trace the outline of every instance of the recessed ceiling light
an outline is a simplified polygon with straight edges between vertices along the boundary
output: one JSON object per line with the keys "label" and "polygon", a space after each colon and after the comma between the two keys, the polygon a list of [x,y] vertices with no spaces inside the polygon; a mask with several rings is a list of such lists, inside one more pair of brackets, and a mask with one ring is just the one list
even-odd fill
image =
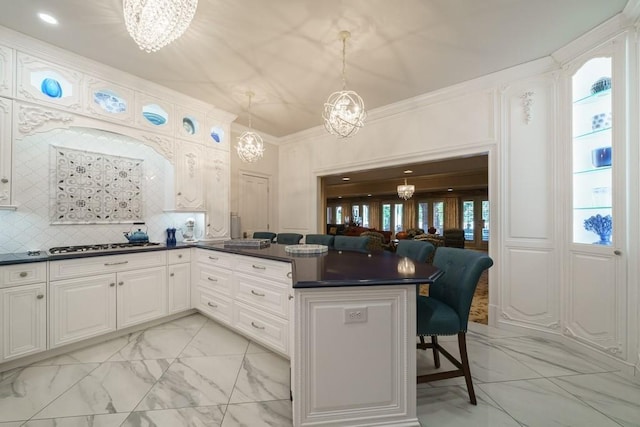
{"label": "recessed ceiling light", "polygon": [[407,169],[408,170],[404,170],[404,174],[409,174],[413,173],[413,170]]}
{"label": "recessed ceiling light", "polygon": [[343,176],[342,181],[348,181],[351,179],[348,177],[344,177]]}
{"label": "recessed ceiling light", "polygon": [[373,195],[371,194],[367,194],[368,197],[371,197]]}
{"label": "recessed ceiling light", "polygon": [[44,22],[52,25],[56,25],[58,24],[58,20],[54,17],[48,13],[40,12],[39,14],[38,12],[38,17]]}
{"label": "recessed ceiling light", "polygon": [[452,192],[453,190],[453,188],[448,188],[447,191]]}
{"label": "recessed ceiling light", "polygon": [[343,198],[341,197],[343,196],[338,196],[339,199]]}

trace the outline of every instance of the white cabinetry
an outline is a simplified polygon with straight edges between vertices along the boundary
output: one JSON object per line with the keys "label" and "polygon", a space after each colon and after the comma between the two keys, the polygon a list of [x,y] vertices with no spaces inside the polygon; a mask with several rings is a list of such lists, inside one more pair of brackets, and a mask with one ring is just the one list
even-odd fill
{"label": "white cabinetry", "polygon": [[193,307],[238,331],[255,341],[286,356],[290,356],[290,300],[292,294],[291,263],[281,262],[202,249],[197,249],[192,293]]}
{"label": "white cabinetry", "polygon": [[206,194],[207,204],[206,208],[207,212],[206,217],[206,239],[213,239],[223,237],[228,237],[230,233],[230,196],[229,192],[230,172],[230,166],[229,152],[219,149],[207,148],[207,154],[208,160]]}
{"label": "white cabinetry", "polygon": [[169,250],[167,255],[168,263],[168,312],[171,314],[187,310],[191,307],[190,295],[191,279],[191,268],[190,259],[191,249]]}
{"label": "white cabinetry", "polygon": [[49,333],[52,348],[161,317],[167,314],[166,251],[153,251],[144,253],[105,256],[55,261],[50,262],[50,288]]}
{"label": "white cabinetry", "polygon": [[198,144],[179,141],[176,148],[176,209],[181,210],[205,210],[204,166],[205,160],[205,148]]}
{"label": "white cabinetry", "polygon": [[12,104],[10,100],[5,98],[0,97],[0,206],[11,204],[11,173],[12,151],[12,137],[11,128]]}
{"label": "white cabinetry", "polygon": [[627,100],[624,53],[624,35],[581,58],[568,68],[571,91],[571,161],[572,201],[569,219],[571,226],[568,257],[568,284],[563,333],[581,342],[621,358],[627,358],[627,303],[626,262],[627,234],[624,227],[615,224],[626,224],[625,162],[629,157],[626,144]]}
{"label": "white cabinetry", "polygon": [[0,305],[1,309],[0,326],[0,361],[11,359],[46,350],[46,263],[27,263],[0,267]]}

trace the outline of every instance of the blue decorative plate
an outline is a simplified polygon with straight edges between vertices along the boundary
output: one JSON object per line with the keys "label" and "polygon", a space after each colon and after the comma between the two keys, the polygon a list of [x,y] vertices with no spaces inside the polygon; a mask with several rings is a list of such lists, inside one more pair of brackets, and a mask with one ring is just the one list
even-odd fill
{"label": "blue decorative plate", "polygon": [[196,131],[194,123],[192,119],[188,117],[184,117],[183,120],[183,127],[187,133],[191,135],[195,134]]}
{"label": "blue decorative plate", "polygon": [[62,88],[59,82],[52,78],[44,78],[41,84],[41,92],[46,95],[52,98],[62,98]]}
{"label": "blue decorative plate", "polygon": [[106,90],[102,90],[100,91],[94,92],[94,102],[100,106],[104,111],[111,113],[121,113],[125,112],[127,108],[126,101],[113,92]]}
{"label": "blue decorative plate", "polygon": [[594,94],[610,89],[611,89],[611,78],[609,77],[603,77],[599,79],[591,86],[591,93]]}

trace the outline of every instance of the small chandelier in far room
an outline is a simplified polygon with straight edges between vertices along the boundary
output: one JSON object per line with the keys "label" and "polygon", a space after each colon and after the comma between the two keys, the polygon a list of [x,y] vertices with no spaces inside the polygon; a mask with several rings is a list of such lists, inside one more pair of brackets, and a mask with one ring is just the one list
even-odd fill
{"label": "small chandelier in far room", "polygon": [[342,55],[342,74],[343,86],[342,90],[332,93],[324,105],[323,117],[325,128],[329,133],[345,138],[355,135],[364,124],[366,113],[363,100],[356,92],[346,89],[346,40],[352,35],[347,31],[341,31],[339,34],[343,44]]}
{"label": "small chandelier in far room", "polygon": [[198,0],[123,0],[123,11],[125,23],[128,32],[141,49],[149,53],[157,51],[180,37],[190,25],[196,11]]}
{"label": "small chandelier in far room", "polygon": [[249,119],[249,130],[242,133],[238,138],[236,146],[237,153],[240,159],[245,162],[250,163],[254,162],[263,157],[264,151],[264,146],[262,138],[260,135],[252,131],[251,100],[254,94],[253,92],[247,92],[246,94],[249,99],[248,107]]}
{"label": "small chandelier in far room", "polygon": [[404,180],[404,185],[398,185],[397,187],[397,191],[399,198],[406,200],[410,199],[414,193],[415,189],[415,185],[408,185],[407,182],[406,177]]}

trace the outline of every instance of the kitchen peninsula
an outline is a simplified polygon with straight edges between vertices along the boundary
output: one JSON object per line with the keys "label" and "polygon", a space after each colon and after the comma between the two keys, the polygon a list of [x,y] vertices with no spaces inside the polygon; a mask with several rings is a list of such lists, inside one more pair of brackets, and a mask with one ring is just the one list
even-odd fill
{"label": "kitchen peninsula", "polygon": [[[419,426],[416,415],[415,307],[416,283],[431,283],[440,273],[434,266],[416,263],[388,252],[370,254],[334,251],[315,256],[295,256],[286,252],[284,245],[275,245],[262,249],[230,249],[221,244],[207,245],[199,244],[193,247],[166,248],[162,246],[58,256],[41,254],[28,263],[28,258],[5,256],[1,268],[7,274],[20,278],[20,272],[32,269],[47,271],[49,280],[38,289],[43,298],[35,300],[49,307],[42,335],[48,334],[48,345],[39,351],[99,336],[109,330],[84,328],[77,321],[82,316],[75,316],[74,331],[65,327],[64,318],[75,310],[83,314],[91,306],[89,321],[102,305],[117,298],[111,318],[120,318],[122,307],[137,307],[123,314],[117,323],[117,331],[128,331],[127,327],[179,312],[184,293],[180,287],[172,287],[174,267],[190,268],[190,296],[182,310],[197,309],[205,315],[290,359],[294,426],[324,425],[328,426],[369,425]],[[161,283],[166,291],[161,298],[136,298],[135,285],[147,286],[144,277],[148,272],[154,272],[155,291]],[[82,307],[74,307],[72,303],[82,297],[103,296],[93,301],[83,300]],[[84,287],[102,290],[97,293],[78,294]],[[94,280],[84,269],[94,270],[99,267],[100,273]],[[80,331],[91,333],[84,336],[75,334]],[[64,299],[67,291],[72,298]],[[142,301],[138,306],[130,301]]]}

